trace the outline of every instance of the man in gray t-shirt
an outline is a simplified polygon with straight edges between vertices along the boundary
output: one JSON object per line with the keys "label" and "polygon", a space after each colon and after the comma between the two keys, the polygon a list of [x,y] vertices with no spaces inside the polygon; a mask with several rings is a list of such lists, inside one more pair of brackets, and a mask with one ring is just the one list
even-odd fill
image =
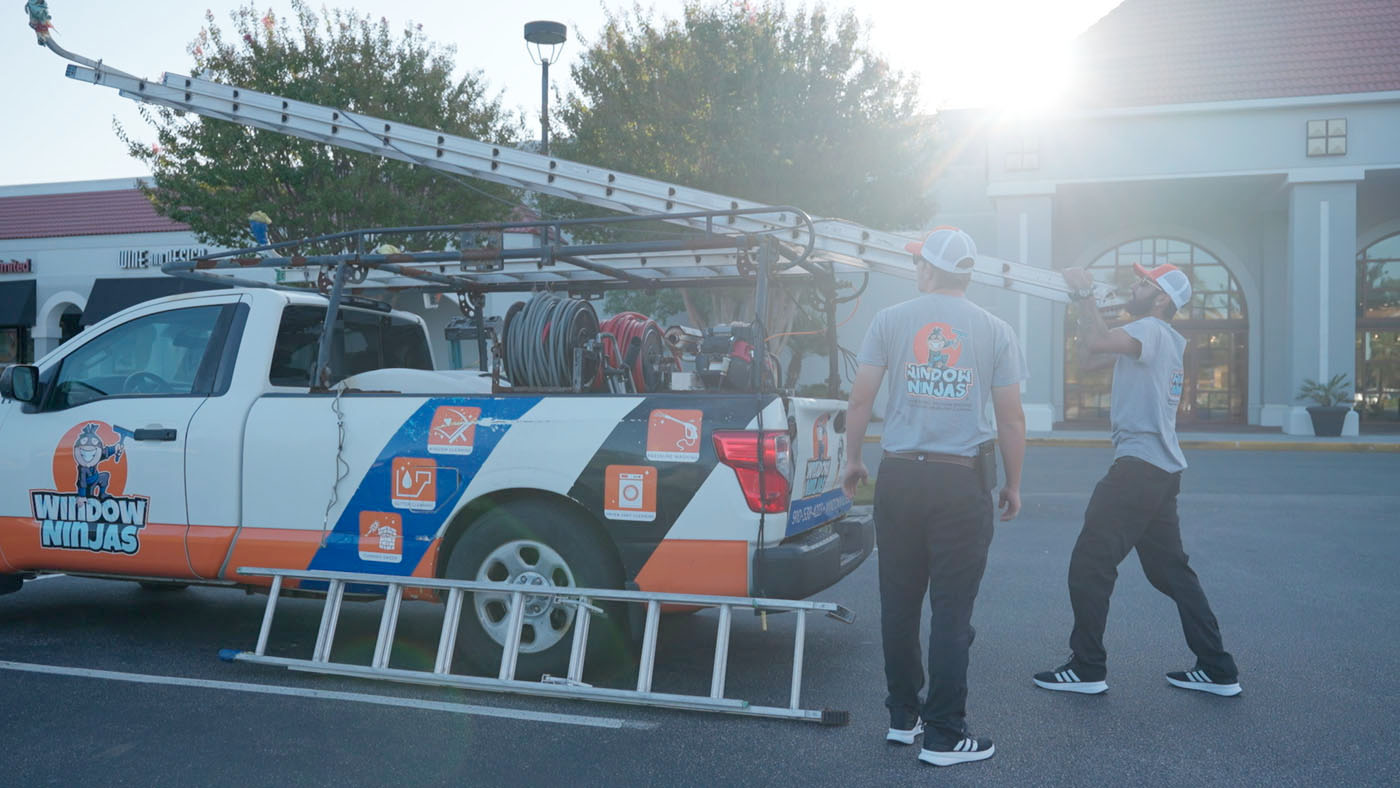
{"label": "man in gray t-shirt", "polygon": [[[977,251],[971,237],[955,228],[937,228],[922,241],[911,244],[921,296],[878,312],[862,344],[847,413],[846,467],[842,486],[849,497],[868,476],[861,455],[873,404],[882,383],[890,385],[881,440],[884,452],[876,482],[875,509],[883,646],[890,718],[887,741],[910,745],[922,733],[920,761],[943,766],[985,759],[995,752],[990,739],[971,736],[966,727],[967,665],[973,633],[970,621],[993,533],[994,460],[987,456],[994,435],[1000,442],[1006,477],[999,497],[1005,521],[1017,515],[1026,430],[1019,389],[1027,369],[1015,337],[1008,325],[964,297]],[[919,700],[925,681],[919,638],[923,598],[928,597],[932,611],[928,647],[926,699]],[[985,412],[991,402],[998,422],[994,431]]]}
{"label": "man in gray t-shirt", "polygon": [[1114,364],[1110,416],[1116,461],[1094,490],[1069,565],[1069,589],[1074,618],[1070,660],[1054,670],[1035,674],[1034,683],[1045,689],[1095,694],[1106,691],[1106,654],[1103,637],[1118,564],[1135,548],[1149,582],[1176,602],[1185,637],[1197,660],[1192,670],[1166,673],[1167,680],[1174,686],[1225,696],[1239,695],[1238,671],[1232,656],[1223,647],[1219,626],[1182,546],[1176,503],[1185,462],[1174,427],[1183,386],[1183,355],[1187,341],[1169,325],[1172,317],[1191,300],[1191,284],[1186,274],[1168,263],[1150,270],[1135,265],[1140,278],[1125,309],[1137,319],[1110,331],[1095,305],[1090,274],[1081,268],[1063,272],[1078,310],[1078,353],[1081,366],[1091,369]]}

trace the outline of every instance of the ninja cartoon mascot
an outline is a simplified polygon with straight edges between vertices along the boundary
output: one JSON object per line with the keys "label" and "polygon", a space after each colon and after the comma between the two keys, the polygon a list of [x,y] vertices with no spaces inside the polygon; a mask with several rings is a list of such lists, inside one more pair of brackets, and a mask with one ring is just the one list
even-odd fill
{"label": "ninja cartoon mascot", "polygon": [[955,337],[945,337],[942,326],[935,325],[927,336],[926,345],[928,353],[927,365],[939,368],[946,368],[951,359],[950,351],[956,350],[960,345],[956,335],[961,332],[954,331]]}
{"label": "ninja cartoon mascot", "polygon": [[105,444],[97,434],[98,423],[85,424],[73,445],[73,453],[77,468],[77,491],[79,495],[91,496],[93,487],[97,488],[97,498],[102,499],[108,498],[107,488],[110,476],[108,472],[98,470],[99,462],[115,456],[115,461],[120,462],[123,457],[124,436],[118,443],[111,445]]}

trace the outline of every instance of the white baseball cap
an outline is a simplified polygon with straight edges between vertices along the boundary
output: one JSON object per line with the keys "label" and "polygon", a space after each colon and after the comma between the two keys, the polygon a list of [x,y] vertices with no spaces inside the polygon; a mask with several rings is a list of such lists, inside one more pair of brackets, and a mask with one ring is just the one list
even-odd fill
{"label": "white baseball cap", "polygon": [[1134,269],[1137,274],[1152,282],[1170,297],[1177,309],[1181,309],[1192,299],[1192,286],[1186,274],[1172,264],[1163,264],[1151,269],[1146,268],[1140,264],[1134,263]]}
{"label": "white baseball cap", "polygon": [[937,268],[944,271],[957,274],[967,274],[972,271],[977,253],[974,241],[967,233],[955,227],[947,226],[939,226],[932,231],[921,241],[913,241],[905,245],[906,250]]}

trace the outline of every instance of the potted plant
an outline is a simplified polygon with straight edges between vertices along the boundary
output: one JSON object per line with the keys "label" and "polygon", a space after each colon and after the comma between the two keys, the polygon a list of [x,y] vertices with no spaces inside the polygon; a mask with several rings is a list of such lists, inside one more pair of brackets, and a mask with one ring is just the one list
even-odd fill
{"label": "potted plant", "polygon": [[1347,412],[1352,408],[1345,402],[1351,398],[1351,391],[1345,373],[1338,373],[1324,383],[1311,379],[1305,379],[1297,395],[1298,399],[1312,402],[1314,404],[1306,408],[1311,418],[1315,436],[1340,436]]}

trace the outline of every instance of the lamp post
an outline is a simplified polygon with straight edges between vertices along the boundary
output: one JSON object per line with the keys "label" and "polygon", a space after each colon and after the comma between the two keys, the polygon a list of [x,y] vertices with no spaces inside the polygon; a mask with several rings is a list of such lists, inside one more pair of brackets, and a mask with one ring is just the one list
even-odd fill
{"label": "lamp post", "polygon": [[524,37],[533,62],[542,66],[541,99],[541,153],[547,156],[549,151],[548,94],[548,73],[551,62],[556,62],[558,54],[566,40],[567,34],[565,25],[551,21],[538,20],[526,23],[524,27]]}

